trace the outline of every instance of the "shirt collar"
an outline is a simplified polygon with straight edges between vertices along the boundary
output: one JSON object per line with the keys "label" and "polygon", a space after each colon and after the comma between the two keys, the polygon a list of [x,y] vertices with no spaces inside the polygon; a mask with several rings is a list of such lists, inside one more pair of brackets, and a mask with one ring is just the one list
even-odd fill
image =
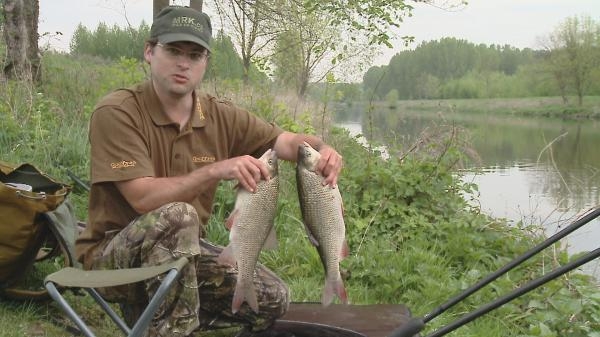
{"label": "shirt collar", "polygon": [[[152,120],[157,126],[164,126],[174,124],[163,111],[161,103],[154,89],[152,81],[149,80],[143,84],[143,92],[147,93],[147,109]],[[206,126],[206,118],[201,102],[201,96],[198,90],[194,90],[193,94],[194,100],[193,113],[189,122],[193,128]]]}

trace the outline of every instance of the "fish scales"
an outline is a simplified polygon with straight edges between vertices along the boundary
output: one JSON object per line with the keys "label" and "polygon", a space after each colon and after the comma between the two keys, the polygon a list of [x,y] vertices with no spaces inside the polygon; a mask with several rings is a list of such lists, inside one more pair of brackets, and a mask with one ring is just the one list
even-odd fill
{"label": "fish scales", "polygon": [[245,300],[254,312],[258,312],[258,303],[254,283],[255,268],[261,251],[263,247],[272,248],[276,245],[275,231],[273,226],[276,213],[279,185],[277,157],[274,151],[269,150],[259,159],[267,164],[271,177],[268,181],[262,180],[258,182],[256,191],[252,193],[242,188],[238,188],[234,210],[227,220],[227,226],[230,230],[230,242],[217,259],[219,263],[237,266],[238,274],[232,302],[232,312],[237,312]]}
{"label": "fish scales", "polygon": [[325,306],[333,302],[333,296],[337,295],[343,303],[347,303],[347,294],[340,275],[339,262],[348,255],[348,249],[345,237],[345,226],[343,218],[343,210],[342,199],[338,188],[332,188],[328,186],[323,186],[324,177],[316,172],[316,166],[321,155],[306,143],[299,147],[296,174],[302,216],[310,239],[317,249],[325,270],[326,278],[321,301]]}

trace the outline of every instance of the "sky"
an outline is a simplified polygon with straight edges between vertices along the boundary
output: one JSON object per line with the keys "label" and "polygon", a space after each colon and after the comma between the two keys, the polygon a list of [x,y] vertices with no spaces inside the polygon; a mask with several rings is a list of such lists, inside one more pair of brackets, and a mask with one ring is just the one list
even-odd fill
{"label": "sky", "polygon": [[[588,15],[596,21],[600,21],[600,0],[469,0],[468,5],[461,9],[450,11],[428,5],[416,4],[412,17],[406,18],[398,30],[393,32],[399,36],[415,36],[415,42],[406,48],[400,39],[394,40],[394,49],[384,48],[373,61],[373,65],[388,64],[391,57],[402,50],[413,49],[424,41],[438,40],[444,37],[454,37],[475,43],[509,45],[519,48],[540,49],[539,38],[548,35],[568,17]],[[45,34],[40,42],[41,46],[47,45],[59,50],[68,51],[69,42],[76,27],[80,23],[92,30],[102,21],[110,25],[116,24],[125,27],[128,22],[136,28],[144,20],[150,24],[152,19],[152,6],[150,0],[40,0],[39,34]],[[181,5],[188,5],[189,1],[171,1]],[[441,3],[453,0],[436,0]]]}

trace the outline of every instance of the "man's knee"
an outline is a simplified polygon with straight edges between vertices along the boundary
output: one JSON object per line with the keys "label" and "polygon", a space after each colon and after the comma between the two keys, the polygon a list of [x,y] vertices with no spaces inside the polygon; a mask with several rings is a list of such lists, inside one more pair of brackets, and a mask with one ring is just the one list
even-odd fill
{"label": "man's knee", "polygon": [[167,226],[177,230],[199,229],[200,225],[199,218],[196,209],[190,204],[183,202],[174,202],[165,205],[158,209],[160,215],[159,217]]}

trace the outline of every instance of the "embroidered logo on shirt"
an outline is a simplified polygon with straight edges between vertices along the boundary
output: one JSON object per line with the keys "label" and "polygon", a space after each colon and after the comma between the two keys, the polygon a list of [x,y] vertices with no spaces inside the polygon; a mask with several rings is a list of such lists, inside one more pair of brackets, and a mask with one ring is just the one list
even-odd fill
{"label": "embroidered logo on shirt", "polygon": [[110,165],[112,169],[118,169],[131,167],[135,167],[137,163],[135,162],[137,161],[126,161],[124,160],[120,162],[111,163]]}
{"label": "embroidered logo on shirt", "polygon": [[214,160],[216,160],[214,156],[194,156],[193,155],[192,160],[194,163],[211,163],[216,161]]}
{"label": "embroidered logo on shirt", "polygon": [[196,95],[196,112],[198,115],[201,121],[205,119],[205,116],[204,116],[198,95]]}

